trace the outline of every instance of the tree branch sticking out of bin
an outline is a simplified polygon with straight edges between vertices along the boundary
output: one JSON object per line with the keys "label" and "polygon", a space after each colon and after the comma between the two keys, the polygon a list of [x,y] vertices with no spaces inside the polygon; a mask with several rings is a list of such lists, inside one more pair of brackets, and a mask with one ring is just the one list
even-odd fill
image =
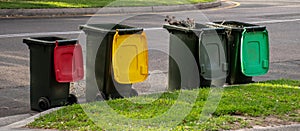
{"label": "tree branch sticking out of bin", "polygon": [[169,23],[170,25],[174,25],[179,26],[190,28],[195,28],[195,23],[194,19],[187,18],[187,20],[176,20],[176,17],[175,16],[171,16],[167,15],[165,21]]}

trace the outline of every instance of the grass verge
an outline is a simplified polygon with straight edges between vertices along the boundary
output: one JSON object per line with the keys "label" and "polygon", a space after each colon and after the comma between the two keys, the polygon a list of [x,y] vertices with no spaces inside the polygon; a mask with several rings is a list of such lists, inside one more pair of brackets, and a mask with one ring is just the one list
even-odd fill
{"label": "grass verge", "polygon": [[[57,129],[62,130],[110,130],[110,126],[112,130],[167,130],[162,126],[153,125],[150,121],[142,123],[136,123],[127,119],[144,120],[152,119],[164,126],[164,121],[159,119],[155,119],[155,117],[163,116],[166,112],[176,104],[182,107],[186,107],[191,106],[191,110],[188,113],[176,126],[171,129],[176,130],[225,130],[246,128],[250,128],[255,125],[265,126],[287,124],[300,123],[300,88],[300,81],[292,80],[285,80],[281,80],[269,81],[238,86],[228,87],[224,88],[221,99],[215,112],[208,114],[209,116],[206,121],[201,121],[201,115],[209,93],[216,89],[204,88],[193,90],[187,90],[172,92],[168,92],[161,94],[155,94],[131,98],[105,101],[106,102],[97,102],[79,105],[66,106],[62,109],[41,117],[28,125],[31,128]],[[198,95],[195,103],[188,103],[190,100],[178,99],[183,92],[189,96]],[[180,116],[180,112],[185,112],[179,108],[174,110],[174,115],[168,118],[160,117],[171,121],[176,119],[176,116]],[[121,115],[124,119],[117,118],[116,115]],[[113,111],[108,110],[107,105]]]}
{"label": "grass verge", "polygon": [[216,0],[0,0],[0,9],[26,9],[47,8],[92,8],[110,6],[148,6],[167,5],[190,4],[193,4],[203,2],[211,2]]}

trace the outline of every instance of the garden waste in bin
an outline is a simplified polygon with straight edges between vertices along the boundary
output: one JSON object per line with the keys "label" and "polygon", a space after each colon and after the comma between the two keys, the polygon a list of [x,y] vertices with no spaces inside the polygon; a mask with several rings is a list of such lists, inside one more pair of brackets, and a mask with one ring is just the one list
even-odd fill
{"label": "garden waste in bin", "polygon": [[[167,29],[170,33],[169,54],[169,85],[169,89],[173,90],[180,89],[180,86],[190,86],[189,84],[185,85],[182,83],[178,64],[172,56],[176,56],[176,54],[183,55],[184,49],[179,47],[178,45],[183,44],[186,46],[193,55],[194,58],[197,63],[198,68],[200,77],[200,83],[195,83],[202,87],[209,86],[222,86],[225,82],[227,75],[226,48],[227,50],[226,43],[226,37],[225,30],[221,28],[210,27],[205,25],[200,24],[196,24],[194,28],[189,28],[166,24],[167,25],[162,26]],[[191,73],[191,78],[187,79],[193,79]],[[194,87],[187,87],[190,88],[196,88]],[[184,68],[190,68],[189,66]]]}
{"label": "garden waste in bin", "polygon": [[117,24],[112,24],[109,23],[105,24],[93,24],[83,25],[79,28],[84,31],[87,35],[86,39],[87,43],[87,74],[86,81],[87,85],[86,92],[86,97],[87,101],[93,101],[101,99],[120,98],[134,96],[138,95],[136,91],[131,88],[132,84],[144,81],[148,75],[148,50],[146,36],[142,28],[137,28],[125,25]]}
{"label": "garden waste in bin", "polygon": [[246,23],[234,21],[224,21],[222,22],[215,22],[208,24],[217,27],[225,28],[227,33],[228,38],[229,56],[229,66],[230,64],[229,75],[226,81],[230,84],[237,84],[248,83],[252,82],[252,76],[259,76],[263,75],[267,73],[269,68],[269,44],[268,33],[265,26],[262,26]]}
{"label": "garden waste in bin", "polygon": [[33,38],[29,38],[23,39],[23,43],[27,44],[30,50],[30,101],[31,109],[34,110],[42,111],[52,107],[60,106],[70,104],[77,103],[77,99],[75,95],[69,94],[69,90],[70,82],[77,81],[83,79],[84,73],[83,69],[82,50],[76,39],[72,39],[70,40],[62,38],[56,37],[35,37]]}

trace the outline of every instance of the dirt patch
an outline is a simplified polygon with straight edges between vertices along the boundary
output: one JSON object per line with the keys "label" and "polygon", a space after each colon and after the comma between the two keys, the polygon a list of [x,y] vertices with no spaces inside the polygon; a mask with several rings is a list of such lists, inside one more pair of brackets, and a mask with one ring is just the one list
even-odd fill
{"label": "dirt patch", "polygon": [[[294,118],[293,120],[294,117],[290,117],[289,115],[284,115],[286,116],[273,116],[259,117],[241,116],[235,116],[235,117],[243,119],[247,123],[247,127],[253,128],[254,127],[272,127],[284,125],[300,124],[300,122],[296,122]],[[298,119],[300,115],[298,115],[297,117]],[[299,112],[300,112],[300,110],[296,111]]]}

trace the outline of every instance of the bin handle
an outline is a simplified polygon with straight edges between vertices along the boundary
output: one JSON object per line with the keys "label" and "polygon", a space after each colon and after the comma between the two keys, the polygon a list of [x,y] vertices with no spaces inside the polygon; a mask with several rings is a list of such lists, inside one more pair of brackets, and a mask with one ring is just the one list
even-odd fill
{"label": "bin handle", "polygon": [[55,43],[56,46],[63,45],[73,45],[77,44],[77,41],[79,40],[75,39],[70,39],[72,40],[56,40]]}
{"label": "bin handle", "polygon": [[248,32],[261,31],[267,30],[266,29],[266,27],[264,26],[253,26],[251,27],[244,27],[244,30]]}
{"label": "bin handle", "polygon": [[84,28],[86,28],[98,31],[105,33],[108,31],[104,29],[100,29],[92,26],[85,25],[81,25],[79,28],[80,30],[84,30]]}
{"label": "bin handle", "polygon": [[144,31],[143,30],[142,28],[133,28],[131,29],[116,29],[116,30],[120,35],[131,34],[136,34],[136,33],[140,34]]}

